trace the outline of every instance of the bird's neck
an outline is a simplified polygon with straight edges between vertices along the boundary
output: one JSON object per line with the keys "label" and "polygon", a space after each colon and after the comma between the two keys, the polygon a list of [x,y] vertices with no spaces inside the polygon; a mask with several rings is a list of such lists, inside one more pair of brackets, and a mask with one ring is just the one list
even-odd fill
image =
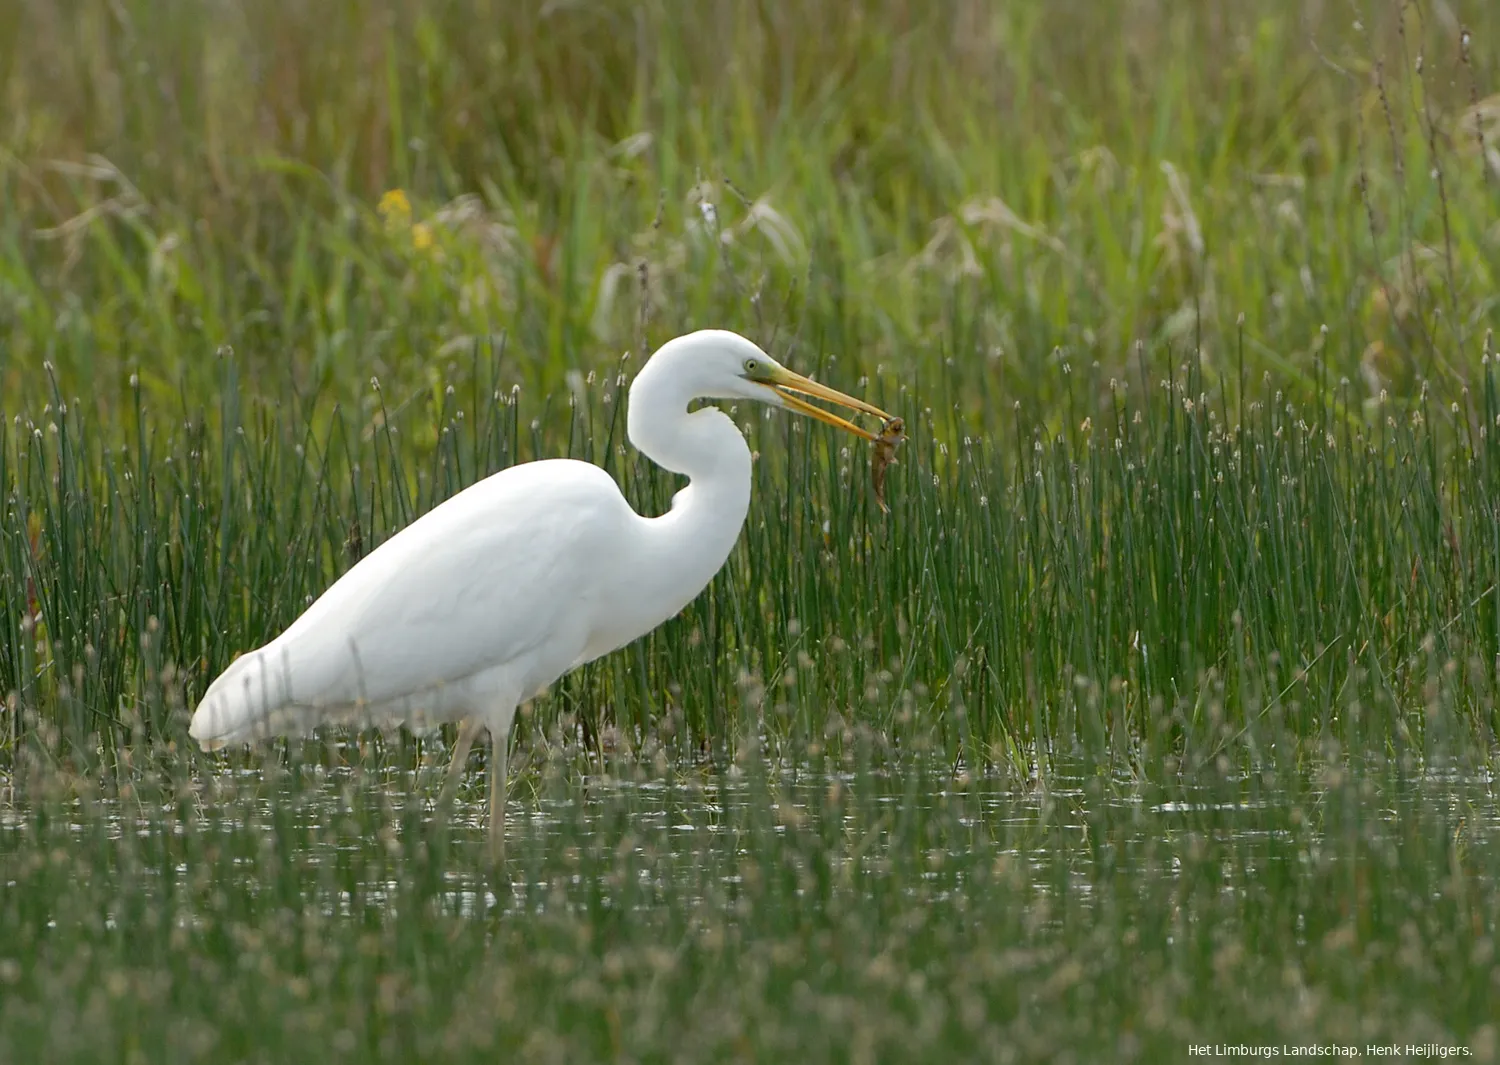
{"label": "bird's neck", "polygon": [[686,408],[695,397],[680,390],[673,391],[669,382],[660,378],[652,384],[664,387],[632,388],[627,416],[627,432],[633,444],[648,458],[665,469],[689,477],[689,484],[675,495],[670,512],[650,521],[661,531],[655,542],[674,562],[685,587],[694,585],[688,600],[708,582],[726,560],[737,539],[748,510],[751,482],[751,453],[743,435],[726,413],[710,406],[688,414]]}

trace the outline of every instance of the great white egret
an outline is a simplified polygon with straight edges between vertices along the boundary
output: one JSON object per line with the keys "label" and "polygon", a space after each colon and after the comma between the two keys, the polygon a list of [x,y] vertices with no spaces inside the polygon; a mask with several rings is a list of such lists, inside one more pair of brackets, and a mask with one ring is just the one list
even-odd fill
{"label": "great white egret", "polygon": [[420,727],[463,721],[443,797],[450,798],[478,731],[490,734],[490,837],[493,854],[502,854],[508,736],[517,707],[569,671],[629,643],[673,616],[701,592],[727,559],[746,517],[751,489],[751,450],[731,418],[717,408],[687,409],[694,399],[755,400],[801,413],[889,447],[890,430],[878,436],[800,397],[820,399],[897,424],[884,411],[786,369],[754,343],[730,331],[702,330],[668,341],[649,359],[630,387],[626,432],[634,446],[657,464],[689,479],[663,516],[636,515],[606,471],[583,461],[551,459],[518,464],[485,478],[439,505],[359,560],[276,639],[236,659],[209,687],[192,715],[189,732],[206,750],[335,723]]}

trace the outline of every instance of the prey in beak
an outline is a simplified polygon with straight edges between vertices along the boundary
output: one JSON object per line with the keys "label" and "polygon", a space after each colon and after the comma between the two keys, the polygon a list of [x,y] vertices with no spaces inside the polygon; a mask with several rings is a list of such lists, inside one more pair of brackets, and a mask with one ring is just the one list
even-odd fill
{"label": "prey in beak", "polygon": [[[884,496],[886,470],[893,463],[896,446],[904,439],[904,421],[873,405],[823,385],[778,365],[755,366],[755,372],[746,374],[747,378],[770,389],[785,408],[852,433],[874,444],[871,471],[876,500],[882,511],[889,512]],[[809,402],[803,396],[821,400],[882,419],[879,433],[867,430],[847,419]]]}

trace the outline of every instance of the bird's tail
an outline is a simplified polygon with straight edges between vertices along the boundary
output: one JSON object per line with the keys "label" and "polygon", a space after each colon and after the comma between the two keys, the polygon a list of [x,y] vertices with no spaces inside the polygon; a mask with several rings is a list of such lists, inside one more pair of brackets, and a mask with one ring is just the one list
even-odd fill
{"label": "bird's tail", "polygon": [[215,750],[236,742],[247,742],[274,733],[291,700],[285,676],[277,668],[274,644],[243,655],[222,672],[209,687],[193,713],[188,732],[205,750]]}

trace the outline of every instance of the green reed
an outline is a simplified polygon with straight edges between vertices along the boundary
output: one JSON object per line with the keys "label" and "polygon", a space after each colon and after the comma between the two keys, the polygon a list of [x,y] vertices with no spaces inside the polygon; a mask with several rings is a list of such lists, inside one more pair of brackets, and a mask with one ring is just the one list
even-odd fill
{"label": "green reed", "polygon": [[[1207,390],[1197,358],[1142,354],[1137,381],[1059,362],[1055,372],[1077,396],[1065,420],[1036,425],[1017,415],[1005,439],[972,434],[958,405],[930,408],[896,379],[850,383],[832,359],[819,372],[904,414],[911,434],[887,480],[888,514],[875,501],[867,448],[812,423],[747,405],[734,409],[757,453],[754,500],[741,545],[706,593],[656,633],[562,681],[528,727],[566,718],[592,739],[612,728],[633,748],[665,729],[685,753],[756,728],[774,740],[842,742],[856,724],[874,729],[886,742],[977,766],[1027,766],[1081,751],[1141,766],[1167,755],[1190,762],[1327,738],[1363,748],[1482,751],[1493,732],[1500,562],[1494,530],[1500,462],[1492,436],[1500,406],[1489,360],[1478,390],[1362,405],[1345,382],[1298,406],[1269,378],[1233,405]],[[622,412],[631,363],[547,399],[497,387],[509,350],[499,344],[453,359],[430,387],[398,395],[373,381],[357,409],[247,392],[233,354],[222,352],[217,409],[149,406],[137,385],[122,428],[96,423],[98,406],[56,391],[46,406],[8,418],[0,444],[6,503],[0,582],[7,606],[0,648],[7,751],[35,734],[54,752],[89,757],[139,738],[182,739],[188,708],[235,654],[271,638],[365,551],[476,478],[520,460],[565,454],[604,464],[643,513],[664,511],[678,482],[627,447]]]}

